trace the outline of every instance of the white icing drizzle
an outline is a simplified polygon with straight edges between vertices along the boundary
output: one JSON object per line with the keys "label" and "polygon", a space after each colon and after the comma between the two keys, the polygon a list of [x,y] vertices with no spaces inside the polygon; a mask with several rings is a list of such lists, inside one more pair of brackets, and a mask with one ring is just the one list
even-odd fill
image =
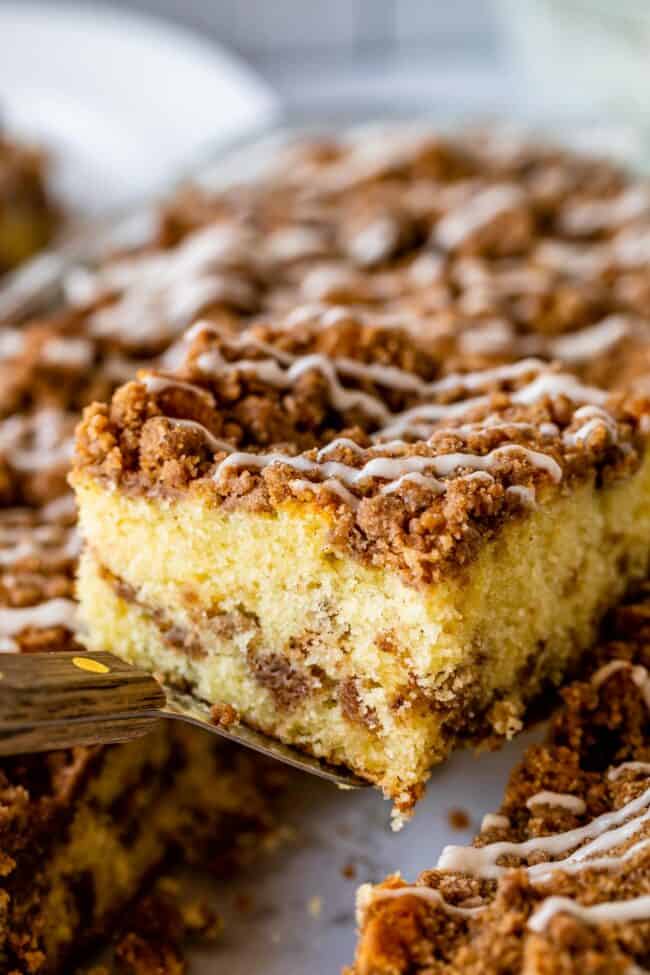
{"label": "white icing drizzle", "polygon": [[500,319],[494,319],[487,322],[481,322],[478,326],[468,328],[459,334],[458,339],[462,352],[467,355],[494,355],[508,352],[512,348],[516,338],[513,326],[504,320]]}
{"label": "white icing drizzle", "polygon": [[536,506],[536,493],[534,487],[529,487],[522,485],[511,485],[506,489],[506,493],[508,496],[515,497],[523,506],[533,508]]}
{"label": "white icing drizzle", "polygon": [[436,494],[444,493],[445,488],[443,482],[433,477],[428,477],[418,472],[410,472],[402,475],[382,488],[382,493],[387,494],[399,491],[404,484],[415,484],[430,489]]}
{"label": "white icing drizzle", "polygon": [[614,674],[623,670],[629,671],[633,682],[640,690],[646,705],[650,710],[650,676],[646,668],[640,665],[632,665],[629,661],[613,660],[608,663],[595,672],[591,679],[591,683],[598,688]]}
{"label": "white icing drizzle", "polygon": [[94,356],[94,347],[92,342],[85,338],[63,337],[53,337],[46,342],[41,353],[41,359],[43,363],[72,368],[88,368],[92,364]]}
{"label": "white icing drizzle", "polygon": [[486,226],[498,216],[522,203],[525,197],[521,189],[514,185],[504,184],[489,187],[475,194],[467,201],[441,218],[435,227],[435,238],[440,245],[447,250],[452,250],[462,245],[472,234]]}
{"label": "white icing drizzle", "polygon": [[640,184],[633,184],[621,192],[618,196],[602,199],[594,199],[575,202],[564,208],[561,214],[561,223],[564,230],[570,234],[585,235],[601,231],[613,229],[622,224],[648,214],[650,207],[650,199],[646,187]]}
{"label": "white icing drizzle", "polygon": [[[380,398],[358,390],[348,390],[341,385],[338,374],[346,375],[403,391],[416,393],[423,398],[442,393],[460,390],[472,391],[488,387],[491,383],[512,380],[543,368],[543,363],[536,359],[522,360],[514,364],[463,374],[452,374],[429,384],[416,375],[394,367],[361,363],[348,358],[332,358],[319,354],[293,356],[275,349],[266,343],[240,336],[226,339],[227,343],[237,347],[247,346],[271,354],[274,358],[257,360],[243,359],[228,362],[215,350],[201,354],[196,362],[204,374],[213,376],[232,371],[254,372],[262,381],[278,388],[290,388],[303,373],[313,369],[321,373],[328,382],[332,404],[341,411],[357,406],[386,425],[375,434],[375,438],[413,434],[426,438],[432,431],[425,425],[456,416],[487,401],[485,396],[464,399],[450,404],[424,403],[392,415]],[[556,374],[542,375],[511,395],[515,402],[530,403],[544,395],[565,395],[577,402],[603,402],[607,397],[599,391],[582,385],[571,377]],[[291,363],[288,369],[281,368],[278,362]]]}
{"label": "white icing drizzle", "polygon": [[197,385],[181,381],[170,377],[154,374],[156,375],[147,375],[138,379],[141,384],[144,385],[148,392],[155,394],[172,389],[178,389],[193,393],[209,403],[210,405],[214,405],[214,399],[210,392]]}
{"label": "white icing drizzle", "polygon": [[351,289],[355,290],[360,286],[359,273],[344,264],[327,263],[317,266],[310,270],[302,279],[301,290],[307,300],[318,302],[334,298],[341,292],[346,292]]}
{"label": "white icing drizzle", "polygon": [[438,282],[441,278],[444,263],[439,255],[431,253],[422,253],[409,265],[409,279],[419,287],[428,287]]}
{"label": "white icing drizzle", "polygon": [[26,558],[36,557],[48,564],[53,564],[58,561],[76,558],[80,552],[81,540],[74,526],[65,526],[54,523],[35,525],[0,522],[0,566],[12,566]]}
{"label": "white icing drizzle", "polygon": [[290,487],[295,491],[306,490],[316,493],[323,489],[328,490],[339,497],[352,508],[355,509],[359,506],[359,498],[346,489],[341,483],[334,478],[329,478],[319,482],[315,482],[304,479],[294,479],[290,481]]}
{"label": "white icing drizzle", "polygon": [[176,427],[194,430],[200,432],[207,443],[213,451],[231,453],[233,449],[232,444],[216,437],[202,424],[197,421],[179,418],[167,418],[167,422]]}
{"label": "white icing drizzle", "polygon": [[[488,473],[498,465],[504,456],[523,456],[531,465],[548,473],[553,480],[559,480],[563,474],[558,463],[548,455],[515,444],[499,447],[485,455],[457,452],[432,456],[414,455],[400,458],[380,456],[371,457],[360,469],[335,461],[312,461],[303,455],[293,456],[276,452],[261,454],[233,452],[218,464],[212,478],[218,482],[224,471],[235,468],[252,468],[260,470],[275,464],[282,464],[305,473],[318,473],[327,478],[335,478],[347,486],[357,485],[365,479],[376,478],[392,482],[408,474],[429,472],[438,477],[448,477],[460,469]],[[431,485],[434,489],[445,490],[446,486],[442,480]]]}
{"label": "white icing drizzle", "polygon": [[327,243],[323,231],[315,227],[307,225],[294,224],[286,227],[282,227],[269,234],[265,241],[266,254],[271,260],[281,262],[289,262],[322,255],[327,248]]}
{"label": "white icing drizzle", "polygon": [[489,297],[506,298],[522,294],[542,294],[549,288],[550,276],[547,271],[522,263],[512,264],[502,269],[497,268],[477,258],[471,257],[464,257],[454,263],[453,269],[454,277],[463,288],[484,293]]}
{"label": "white icing drizzle", "polygon": [[436,424],[439,420],[448,419],[464,414],[467,410],[487,404],[488,400],[486,396],[473,397],[448,404],[440,404],[434,403],[418,405],[404,411],[374,435],[375,439],[387,437],[415,436],[420,439],[426,439],[433,433]]}
{"label": "white icing drizzle", "polygon": [[610,243],[611,253],[611,259],[624,268],[645,267],[650,261],[650,229],[642,226],[638,228],[630,227],[616,235]]}
{"label": "white icing drizzle", "polygon": [[[466,374],[453,374],[433,382],[427,382],[412,373],[390,366],[363,363],[346,357],[334,358],[317,353],[298,356],[277,349],[271,344],[246,335],[229,335],[217,326],[202,321],[189,330],[185,341],[190,342],[203,330],[219,333],[225,344],[237,348],[252,348],[263,353],[267,358],[225,360],[218,348],[198,355],[197,364],[204,374],[214,376],[234,371],[251,372],[267,384],[282,389],[291,388],[302,375],[314,369],[326,380],[333,406],[343,412],[357,406],[382,425],[371,437],[380,447],[386,438],[399,438],[408,432],[427,440],[439,420],[460,415],[472,407],[487,403],[487,395],[472,396],[452,403],[423,403],[395,414],[390,412],[382,399],[365,391],[344,387],[339,376],[344,375],[425,397],[446,392],[473,392],[488,389],[491,383],[516,380],[537,371],[537,376],[510,395],[513,401],[528,404],[543,396],[563,395],[574,401],[588,404],[576,410],[576,417],[585,421],[577,430],[565,434],[565,442],[574,445],[584,442],[596,428],[604,427],[612,440],[617,440],[618,432],[614,419],[599,406],[607,397],[602,391],[583,385],[571,376],[545,372],[543,363],[535,358]],[[508,444],[484,456],[462,452],[429,457],[401,458],[397,464],[394,458],[374,457],[360,469],[336,462],[324,463],[322,451],[316,461],[277,452],[266,454],[235,452],[219,464],[213,476],[217,481],[227,469],[247,466],[260,470],[274,464],[284,464],[303,473],[315,473],[328,480],[328,488],[350,503],[352,497],[346,489],[367,477],[377,477],[392,482],[381,490],[391,494],[404,484],[417,483],[439,493],[447,489],[437,478],[448,476],[464,466],[474,473],[482,471],[489,474],[495,463],[507,453],[514,452],[558,483],[563,476],[560,464],[551,455],[516,444]],[[442,432],[459,436],[488,425],[505,429],[509,426],[496,417],[479,424],[468,424]],[[512,485],[509,492],[528,507],[535,504],[535,491],[528,486]],[[145,381],[152,391],[164,387],[175,380],[149,376]],[[548,424],[542,434],[557,435],[556,425]],[[510,426],[532,429],[532,425],[515,423]],[[296,487],[307,490],[304,483],[296,479]]]}
{"label": "white icing drizzle", "polygon": [[604,354],[616,345],[631,332],[631,324],[630,319],[622,315],[611,315],[591,326],[566,335],[561,335],[549,341],[549,349],[550,353],[566,362],[575,363],[580,363]]}
{"label": "white icing drizzle", "polygon": [[[498,865],[496,860],[505,855],[512,855],[524,859],[530,854],[541,852],[554,856],[574,849],[587,840],[592,841],[576,850],[569,859],[575,861],[619,844],[639,829],[642,824],[649,819],[650,788],[620,809],[603,814],[584,826],[550,836],[538,837],[522,842],[497,842],[481,848],[453,846],[445,847],[438,861],[438,869],[491,878],[499,877],[507,868]],[[551,869],[560,869],[562,861],[551,864],[546,863],[527,868],[530,874]]]}
{"label": "white icing drizzle", "polygon": [[[341,411],[357,406],[386,424],[375,437],[396,436],[409,432],[421,433],[426,437],[432,432],[416,421],[428,421],[432,423],[440,419],[460,415],[468,409],[486,402],[486,397],[468,398],[449,404],[425,403],[392,415],[380,398],[358,390],[349,390],[343,387],[338,378],[339,373],[395,389],[416,393],[423,398],[448,391],[481,389],[494,382],[514,379],[543,367],[543,362],[534,359],[524,360],[514,364],[465,374],[452,374],[440,380],[428,383],[416,375],[394,367],[362,363],[346,358],[332,358],[319,354],[293,356],[275,349],[267,344],[242,336],[227,339],[228,343],[237,346],[250,346],[273,355],[274,359],[225,361],[217,350],[201,354],[196,362],[204,374],[213,376],[232,371],[254,372],[262,381],[278,388],[290,388],[303,373],[313,369],[321,373],[328,382],[332,404]],[[569,378],[554,375],[556,390],[577,398],[579,393]],[[288,369],[281,368],[276,360],[291,364]],[[598,391],[582,387],[589,394],[596,396]],[[568,387],[559,382],[563,377],[569,381]],[[519,392],[524,394],[529,387],[525,386]]]}
{"label": "white icing drizzle", "polygon": [[563,808],[578,815],[584,813],[586,809],[586,804],[582,798],[567,794],[559,793],[551,791],[540,791],[529,798],[526,803],[527,809],[532,810],[538,806],[546,805],[546,806]]}
{"label": "white icing drizzle", "polygon": [[94,311],[90,318],[90,327],[93,334],[118,338],[129,344],[156,342],[183,329],[208,305],[219,302],[232,303],[248,307],[255,298],[254,287],[248,279],[229,269],[245,260],[249,263],[243,231],[233,225],[216,225],[202,228],[189,235],[172,250],[134,256],[107,264],[94,274],[86,272],[83,279],[71,277],[69,284],[73,298],[84,302],[93,301],[107,295],[117,295],[113,302]]}
{"label": "white icing drizzle", "polygon": [[54,598],[30,607],[12,608],[0,608],[0,633],[4,636],[13,636],[30,627],[46,628],[56,626],[62,626],[70,629],[74,628],[77,608],[76,603],[70,599],[60,598]]}
{"label": "white icing drizzle", "polygon": [[[319,360],[324,360],[335,372],[402,391],[416,393],[422,398],[447,392],[484,390],[494,383],[513,381],[529,374],[545,370],[546,364],[538,358],[526,358],[513,363],[465,373],[452,373],[441,379],[427,382],[415,374],[396,367],[372,363],[364,363],[345,357],[330,357],[319,355],[296,356],[246,334],[230,335],[214,323],[198,322],[186,332],[184,340],[188,345],[205,330],[219,335],[223,342],[232,348],[249,348],[262,352],[278,362],[298,368],[297,376],[303,372],[302,363],[312,360],[305,368],[319,368]],[[218,351],[214,350],[200,355],[197,364],[202,371],[211,376],[241,369],[256,371],[263,379],[270,362],[263,360],[235,360],[231,362],[225,361]],[[581,398],[572,378],[553,374],[557,381],[558,392],[584,402],[591,402],[590,397],[598,391],[589,387],[581,387],[588,395]],[[269,372],[269,382],[283,385],[286,380],[278,373]],[[545,388],[541,395],[550,392]],[[439,405],[442,410],[450,407]],[[455,408],[462,404],[450,404]],[[330,313],[339,311],[334,307]],[[569,381],[563,384],[562,379]]]}
{"label": "white icing drizzle", "polygon": [[77,509],[75,496],[71,493],[63,495],[49,502],[39,510],[39,516],[48,521],[56,521],[62,518],[68,518],[76,515]]}
{"label": "white icing drizzle", "polygon": [[0,423],[0,450],[7,454],[11,464],[16,470],[28,472],[46,469],[68,464],[73,454],[72,434],[73,430],[73,418],[68,414],[52,408],[43,408],[31,414],[15,414]]}
{"label": "white icing drizzle", "polygon": [[621,864],[631,859],[650,846],[650,838],[646,838],[630,846],[624,853],[612,856],[603,856],[580,860],[569,858],[559,861],[538,864],[528,869],[529,876],[536,883],[541,884],[551,879],[554,873],[558,870],[568,874],[575,874],[587,870],[600,870],[611,871],[619,869]]}
{"label": "white icing drizzle", "polygon": [[371,266],[389,257],[398,241],[401,228],[395,219],[386,214],[378,217],[369,223],[351,237],[347,244],[347,251],[354,261],[363,266]]}
{"label": "white icing drizzle", "polygon": [[572,446],[588,441],[593,431],[604,430],[612,443],[618,443],[618,427],[613,417],[599,406],[584,406],[577,409],[573,417],[587,421],[575,431],[566,431],[563,435],[563,443]]}
{"label": "white icing drizzle", "polygon": [[567,913],[588,924],[607,923],[620,923],[650,919],[650,894],[625,901],[606,902],[586,907],[567,897],[555,896],[547,898],[528,919],[528,928],[535,932],[542,932],[557,913]]}
{"label": "white icing drizzle", "polygon": [[598,405],[603,405],[608,399],[607,393],[594,387],[588,387],[569,375],[546,372],[540,375],[529,384],[511,394],[512,400],[517,403],[530,404],[546,396],[558,396],[562,395],[574,402]]}
{"label": "white icing drizzle", "polygon": [[4,327],[0,331],[0,361],[13,358],[19,356],[23,351],[25,344],[25,335],[22,330],[14,328]]}
{"label": "white icing drizzle", "polygon": [[502,814],[488,813],[483,816],[480,829],[481,832],[493,829],[506,829],[510,827],[510,821],[508,817]]}
{"label": "white icing drizzle", "polygon": [[423,886],[412,885],[393,889],[383,888],[371,888],[371,893],[363,907],[364,911],[372,903],[379,901],[395,899],[405,896],[415,896],[429,903],[442,908],[446,914],[466,918],[473,917],[484,910],[484,906],[468,907],[462,907],[454,905],[445,900],[439,890]]}
{"label": "white icing drizzle", "polygon": [[615,781],[623,775],[626,771],[637,772],[643,774],[650,775],[650,762],[628,761],[610,769],[607,776],[610,781]]}
{"label": "white icing drizzle", "polygon": [[10,638],[11,637],[0,636],[0,653],[14,653],[19,652],[20,648],[16,641]]}

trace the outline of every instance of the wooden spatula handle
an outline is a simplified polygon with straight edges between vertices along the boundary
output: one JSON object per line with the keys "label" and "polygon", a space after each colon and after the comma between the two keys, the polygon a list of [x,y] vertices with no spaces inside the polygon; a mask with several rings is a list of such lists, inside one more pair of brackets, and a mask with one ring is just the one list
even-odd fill
{"label": "wooden spatula handle", "polygon": [[71,746],[125,741],[145,734],[161,716],[160,709],[165,706],[165,694],[154,678],[108,653],[55,653],[42,654],[0,654],[0,756],[49,750]]}

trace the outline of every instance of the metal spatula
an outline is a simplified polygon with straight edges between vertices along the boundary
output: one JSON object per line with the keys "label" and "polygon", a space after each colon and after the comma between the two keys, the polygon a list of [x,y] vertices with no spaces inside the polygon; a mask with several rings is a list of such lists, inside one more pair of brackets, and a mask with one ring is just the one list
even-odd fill
{"label": "metal spatula", "polygon": [[342,768],[331,766],[238,723],[225,727],[211,719],[211,707],[171,688],[163,688],[155,678],[108,653],[85,653],[56,652],[41,654],[0,654],[0,755],[24,754],[80,745],[92,745],[126,741],[145,735],[159,719],[167,718],[186,722],[255,750],[301,770],[320,776],[344,788],[356,788],[368,784]]}

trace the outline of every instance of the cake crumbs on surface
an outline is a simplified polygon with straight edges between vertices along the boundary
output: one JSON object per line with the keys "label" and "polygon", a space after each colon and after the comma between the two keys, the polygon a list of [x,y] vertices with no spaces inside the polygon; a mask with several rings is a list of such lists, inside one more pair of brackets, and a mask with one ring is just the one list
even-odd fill
{"label": "cake crumbs on surface", "polygon": [[459,808],[453,808],[448,811],[447,816],[447,820],[451,828],[455,830],[462,831],[468,829],[471,824],[471,816],[465,809]]}
{"label": "cake crumbs on surface", "polygon": [[[359,889],[360,938],[353,975],[395,975],[429,971],[483,975],[521,970],[534,975],[622,973],[647,967],[650,932],[650,863],[648,703],[650,652],[650,584],[606,617],[598,650],[591,661],[592,674],[562,690],[563,703],[552,720],[545,744],[531,746],[513,771],[498,815],[487,817],[472,847],[446,846],[435,869],[424,871],[412,887],[395,874],[378,886]],[[541,795],[546,802],[529,801]]]}
{"label": "cake crumbs on surface", "polygon": [[321,896],[315,895],[309,899],[307,906],[308,913],[314,920],[321,917],[323,905],[323,900]]}
{"label": "cake crumbs on surface", "polygon": [[227,729],[240,722],[240,717],[236,709],[226,703],[212,705],[210,712],[211,720],[215,725],[221,726]]}
{"label": "cake crumbs on surface", "polygon": [[341,874],[345,879],[352,880],[356,879],[357,875],[357,864],[352,860],[347,861],[340,870]]}

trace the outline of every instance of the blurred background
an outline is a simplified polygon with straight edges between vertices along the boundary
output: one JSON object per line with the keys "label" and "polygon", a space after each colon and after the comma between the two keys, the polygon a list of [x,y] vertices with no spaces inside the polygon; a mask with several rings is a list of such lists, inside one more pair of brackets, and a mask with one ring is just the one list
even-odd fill
{"label": "blurred background", "polygon": [[[645,0],[449,0],[277,0],[112,0],[113,6],[160,15],[229,47],[251,63],[291,104],[306,105],[312,100],[340,98],[407,100],[417,107],[442,94],[475,99],[478,104],[496,105],[521,98],[562,107],[594,107],[602,101],[622,105],[646,97],[640,90],[647,79],[650,32],[650,4]],[[58,0],[49,0],[54,10],[62,5]]]}
{"label": "blurred background", "polygon": [[447,0],[117,0],[62,2],[58,0],[0,0],[0,105],[8,127],[45,140],[67,161],[62,190],[94,209],[146,193],[234,138],[280,119],[314,122],[397,115],[423,115],[446,120],[489,115],[526,120],[544,118],[567,128],[587,122],[611,149],[645,149],[650,90],[650,4],[647,0]]}
{"label": "blurred background", "polygon": [[306,107],[312,102],[352,99],[359,101],[397,103],[405,100],[416,106],[429,103],[433,93],[443,93],[450,81],[468,96],[483,100],[499,99],[505,91],[499,69],[501,57],[498,12],[491,0],[339,0],[329,0],[325,3],[299,0],[169,0],[117,0],[122,5],[165,16],[188,25],[227,45],[253,65],[292,106]]}

